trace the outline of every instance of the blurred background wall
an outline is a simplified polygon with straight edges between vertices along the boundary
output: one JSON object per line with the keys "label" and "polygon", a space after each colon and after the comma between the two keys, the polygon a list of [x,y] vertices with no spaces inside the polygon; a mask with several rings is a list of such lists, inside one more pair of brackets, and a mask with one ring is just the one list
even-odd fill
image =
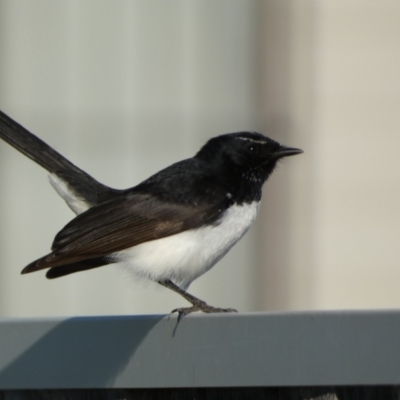
{"label": "blurred background wall", "polygon": [[[0,1],[0,108],[100,181],[117,188],[130,187],[172,162],[192,156],[212,135],[242,130],[257,130],[284,143],[304,149],[304,155],[284,160],[265,186],[261,214],[251,231],[219,264],[193,284],[189,291],[216,306],[235,307],[242,311],[400,307],[400,156],[400,3],[395,0],[169,0],[104,1],[4,0]],[[14,316],[163,313],[186,303],[180,297],[156,285],[138,283],[114,265],[52,281],[46,280],[43,272],[20,277],[20,270],[29,262],[47,253],[55,234],[74,216],[48,183],[45,171],[0,141],[0,316]]]}

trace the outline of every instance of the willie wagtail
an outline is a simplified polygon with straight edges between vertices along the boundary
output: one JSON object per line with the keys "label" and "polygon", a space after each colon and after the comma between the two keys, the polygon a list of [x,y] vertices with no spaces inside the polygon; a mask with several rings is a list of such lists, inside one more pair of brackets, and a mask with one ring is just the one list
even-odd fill
{"label": "willie wagtail", "polygon": [[193,281],[214,266],[248,230],[255,218],[259,208],[263,185],[281,158],[302,153],[301,149],[286,147],[273,140],[255,132],[237,132],[211,138],[194,157],[176,163],[160,171],[133,188],[122,190],[112,189],[102,184],[77,167],[41,140],[5,114],[0,111],[0,135],[2,139],[50,172],[50,183],[73,211],[78,215],[56,235],[50,253],[31,263],[22,270],[23,274],[47,268],[46,278],[51,279],[113,263],[120,263],[138,275],[159,283],[183,296],[193,306],[172,310],[179,313],[179,318],[194,311],[200,311],[208,313],[236,311],[232,309],[215,308],[185,291]]}

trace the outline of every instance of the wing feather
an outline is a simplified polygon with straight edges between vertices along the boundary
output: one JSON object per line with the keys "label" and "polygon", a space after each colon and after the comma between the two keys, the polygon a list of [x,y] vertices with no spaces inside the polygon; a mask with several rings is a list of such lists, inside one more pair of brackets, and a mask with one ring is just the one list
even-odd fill
{"label": "wing feather", "polygon": [[23,269],[22,273],[74,263],[84,260],[107,256],[118,251],[149,241],[158,239],[208,224],[216,222],[224,210],[224,204],[185,205],[161,201],[149,194],[131,193],[94,207],[79,215],[70,222],[57,234],[53,243],[51,253],[33,262]]}

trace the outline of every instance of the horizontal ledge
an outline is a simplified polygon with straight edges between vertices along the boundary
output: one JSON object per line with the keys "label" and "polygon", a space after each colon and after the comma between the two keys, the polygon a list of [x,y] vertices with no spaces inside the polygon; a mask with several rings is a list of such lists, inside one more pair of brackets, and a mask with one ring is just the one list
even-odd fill
{"label": "horizontal ledge", "polygon": [[216,315],[189,315],[178,324],[176,318],[156,315],[144,316],[83,317],[43,319],[0,319],[0,390],[13,389],[146,388],[237,387],[364,385],[395,385],[400,383],[400,311],[346,311],[335,312],[261,313]]}

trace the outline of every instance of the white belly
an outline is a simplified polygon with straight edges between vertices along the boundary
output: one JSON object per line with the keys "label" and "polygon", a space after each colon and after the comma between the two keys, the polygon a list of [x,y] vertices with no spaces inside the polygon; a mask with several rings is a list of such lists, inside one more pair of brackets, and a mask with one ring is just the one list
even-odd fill
{"label": "white belly", "polygon": [[250,227],[256,216],[259,208],[259,202],[254,202],[250,204],[236,205],[229,208],[216,226],[208,226],[198,229],[189,230],[175,235],[141,244],[114,254],[113,256],[117,262],[122,263],[122,266],[137,275],[155,281],[170,279],[185,290],[191,282],[207,271],[225,255],[242,237]]}

